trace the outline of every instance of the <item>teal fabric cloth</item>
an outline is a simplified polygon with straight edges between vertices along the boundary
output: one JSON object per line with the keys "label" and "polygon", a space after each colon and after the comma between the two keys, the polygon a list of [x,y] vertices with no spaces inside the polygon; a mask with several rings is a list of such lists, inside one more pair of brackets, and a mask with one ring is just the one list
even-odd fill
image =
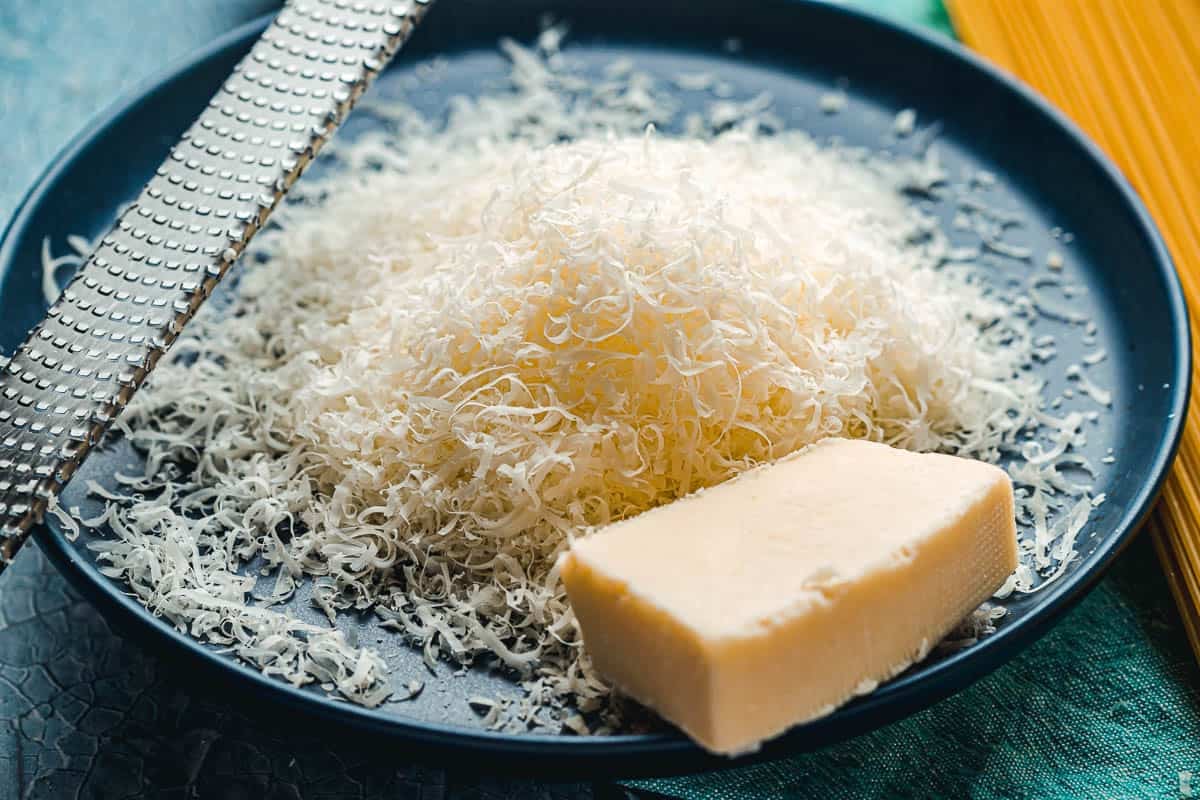
{"label": "teal fabric cloth", "polygon": [[[678,798],[725,800],[916,798],[1155,798],[1200,797],[1200,672],[1188,645],[1148,536],[1144,534],[1120,558],[1109,576],[1046,636],[1008,664],[957,695],[903,721],[842,744],[785,760],[687,777],[637,782],[637,787]],[[859,0],[847,2],[952,35],[949,19],[938,0]]]}
{"label": "teal fabric cloth", "polygon": [[952,37],[954,33],[950,19],[942,0],[831,0],[836,4],[862,9],[912,25],[924,27]]}

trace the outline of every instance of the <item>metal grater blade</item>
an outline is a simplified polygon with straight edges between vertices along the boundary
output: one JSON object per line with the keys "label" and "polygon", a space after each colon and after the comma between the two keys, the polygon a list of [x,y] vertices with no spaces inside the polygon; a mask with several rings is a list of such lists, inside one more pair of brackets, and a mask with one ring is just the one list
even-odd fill
{"label": "metal grater blade", "polygon": [[432,1],[292,0],[284,8],[177,144],[132,205],[120,217],[0,374],[0,572],[12,560],[34,525],[199,308],[372,81],[403,44]]}

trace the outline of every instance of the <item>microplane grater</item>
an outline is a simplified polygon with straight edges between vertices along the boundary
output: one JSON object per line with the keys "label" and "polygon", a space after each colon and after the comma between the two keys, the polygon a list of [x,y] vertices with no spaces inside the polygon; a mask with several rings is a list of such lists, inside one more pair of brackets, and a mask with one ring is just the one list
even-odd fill
{"label": "microplane grater", "polygon": [[157,363],[377,75],[407,39],[433,0],[290,0],[180,140],[134,202],[102,238],[66,288],[0,373],[0,573],[11,560],[45,511]]}

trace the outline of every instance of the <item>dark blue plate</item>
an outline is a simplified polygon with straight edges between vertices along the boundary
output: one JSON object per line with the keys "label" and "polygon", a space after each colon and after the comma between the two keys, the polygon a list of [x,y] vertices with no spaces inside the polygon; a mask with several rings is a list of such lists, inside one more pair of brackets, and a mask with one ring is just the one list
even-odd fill
{"label": "dark blue plate", "polygon": [[[619,56],[630,56],[644,70],[667,77],[683,72],[714,71],[746,97],[767,89],[775,96],[775,111],[791,125],[877,149],[898,109],[914,107],[923,121],[940,121],[939,147],[945,167],[960,178],[985,168],[1000,178],[986,198],[1028,221],[1013,237],[1043,256],[1052,245],[1066,254],[1065,276],[1089,290],[1072,301],[1099,324],[1096,344],[1110,355],[1089,373],[1114,391],[1113,410],[1088,429],[1087,455],[1098,464],[1110,447],[1117,460],[1102,470],[1096,488],[1108,494],[1070,572],[1044,592],[1014,600],[997,633],[950,657],[919,665],[872,694],[768,744],[759,758],[809,749],[880,726],[948,696],[1001,664],[1039,636],[1100,577],[1146,514],[1175,451],[1187,402],[1190,355],[1185,305],[1165,248],[1145,209],[1120,175],[1080,132],[1043,101],[952,43],[832,5],[804,2],[727,3],[708,0],[611,3],[442,1],[373,92],[394,93],[417,61],[437,52],[446,58],[438,80],[410,99],[435,114],[452,93],[470,93],[507,68],[494,48],[498,36],[531,37],[548,8],[573,23],[569,54],[591,70]],[[99,573],[84,540],[69,544],[56,524],[39,528],[38,542],[74,584],[125,630],[176,659],[191,680],[228,689],[306,722],[318,717],[351,729],[395,738],[398,756],[472,757],[472,764],[540,772],[668,773],[722,765],[673,731],[584,739],[565,735],[514,735],[483,731],[464,700],[470,694],[516,695],[515,686],[505,677],[478,671],[431,681],[419,700],[368,710],[271,680],[163,624]],[[131,198],[262,29],[260,20],[231,33],[95,121],[58,157],[24,200],[0,245],[0,344],[10,352],[42,315],[39,251],[46,236],[61,249],[68,234],[94,235],[109,225],[118,204]],[[426,676],[418,654],[367,620],[346,619],[346,628],[377,641],[401,681]],[[120,446],[95,454],[67,493],[66,504],[94,509],[81,487],[88,478],[102,481],[138,456]],[[1083,355],[1077,332],[1043,370],[1054,394],[1063,387],[1065,366]],[[849,106],[839,115],[820,114],[817,99],[841,78],[848,82]],[[1002,283],[1043,267],[996,265],[993,279]],[[1073,233],[1071,245],[1051,240],[1054,226]],[[1064,325],[1042,319],[1038,332],[1061,333]],[[934,201],[928,209],[946,219],[955,209]],[[360,114],[343,136],[372,123]],[[1089,401],[1079,396],[1063,407],[1085,408]],[[699,104],[705,98],[684,92],[685,102]],[[313,613],[302,601],[293,612]]]}

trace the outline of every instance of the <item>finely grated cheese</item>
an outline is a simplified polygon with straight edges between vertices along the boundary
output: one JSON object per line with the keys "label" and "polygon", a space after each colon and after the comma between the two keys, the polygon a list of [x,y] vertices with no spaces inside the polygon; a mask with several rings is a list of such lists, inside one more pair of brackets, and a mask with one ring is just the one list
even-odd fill
{"label": "finely grated cheese", "polygon": [[916,128],[917,115],[915,109],[903,109],[894,116],[892,131],[897,137],[906,137],[912,135]]}
{"label": "finely grated cheese", "polygon": [[[365,706],[381,704],[392,692],[383,659],[332,627],[340,611],[369,609],[423,649],[428,664],[492,659],[520,676],[528,694],[519,718],[533,725],[538,707],[571,701],[584,712],[605,708],[609,688],[591,669],[553,563],[574,538],[830,436],[850,436],[1007,463],[1016,483],[1024,562],[1001,594],[1034,591],[1067,569],[1095,498],[1065,473],[1092,468],[1072,452],[1084,442],[1082,414],[1050,415],[1030,366],[1039,351],[1025,319],[992,296],[971,271],[944,266],[964,255],[904,200],[903,189],[931,195],[947,179],[931,146],[917,161],[887,161],[827,146],[763,119],[770,97],[717,103],[688,139],[665,138],[653,129],[676,115],[670,92],[630,63],[613,63],[598,82],[583,80],[557,59],[560,34],[545,35],[536,48],[501,44],[512,63],[511,88],[474,99],[456,98],[442,124],[397,103],[367,107],[389,127],[331,147],[339,167],[334,178],[306,180],[258,240],[231,299],[203,310],[117,424],[146,458],[144,474],[118,477],[118,488],[91,487],[110,504],[84,527],[109,527],[113,536],[94,545],[105,573],[124,582],[156,615],[296,685],[315,682]],[[967,203],[960,215],[991,251],[1024,258],[999,237],[1014,222]],[[303,624],[276,607],[305,588],[332,625]],[[992,629],[1003,609],[977,612],[956,641],[969,643]],[[48,296],[57,268],[79,261],[45,252]],[[475,703],[488,725],[504,725],[499,704]],[[587,733],[582,717],[566,715],[568,729]]]}

